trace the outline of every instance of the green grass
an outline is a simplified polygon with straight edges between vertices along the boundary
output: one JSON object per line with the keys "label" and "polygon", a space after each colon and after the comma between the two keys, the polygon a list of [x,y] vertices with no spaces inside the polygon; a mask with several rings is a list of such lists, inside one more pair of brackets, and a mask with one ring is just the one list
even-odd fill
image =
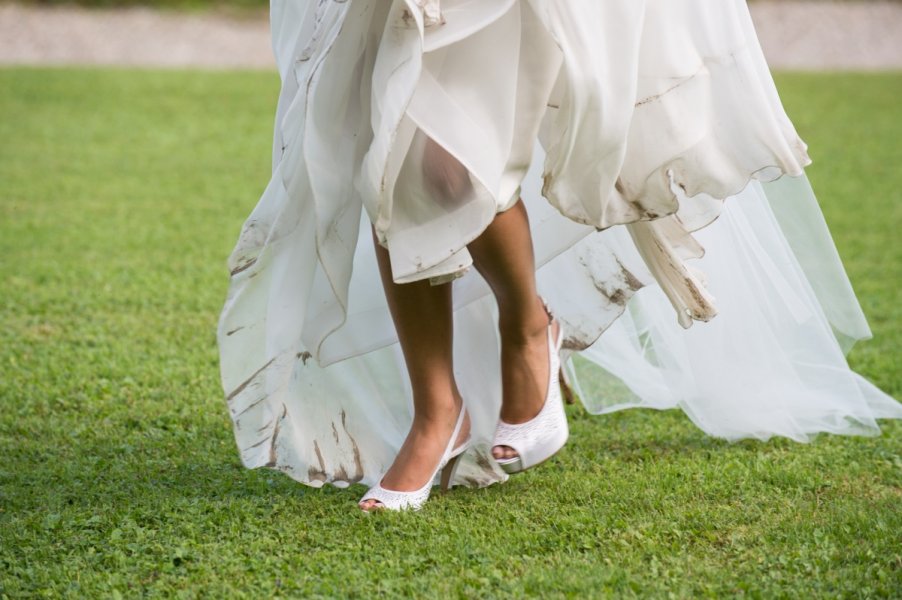
{"label": "green grass", "polygon": [[[501,486],[437,497],[419,514],[361,515],[355,507],[361,488],[312,490],[276,472],[241,468],[218,378],[215,324],[226,290],[225,259],[268,178],[271,128],[278,83],[273,74],[0,69],[0,505],[0,597],[273,596],[405,595],[480,596],[618,596],[885,597],[902,596],[902,423],[888,421],[880,438],[820,437],[807,446],[783,440],[729,444],[702,435],[681,413],[632,410],[601,418],[571,410],[572,441],[556,459]],[[902,75],[783,75],[778,81],[785,103],[816,160],[809,173],[877,338],[860,344],[850,356],[853,366],[896,397],[902,396],[902,272],[902,180],[898,107]]]}

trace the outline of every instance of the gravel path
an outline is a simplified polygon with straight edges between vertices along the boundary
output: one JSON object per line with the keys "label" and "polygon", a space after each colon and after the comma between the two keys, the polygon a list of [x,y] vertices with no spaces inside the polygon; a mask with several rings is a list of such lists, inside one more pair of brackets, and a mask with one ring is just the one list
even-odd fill
{"label": "gravel path", "polygon": [[[0,4],[0,64],[59,65],[75,64],[162,67],[237,68],[265,69],[273,67],[266,14],[243,19],[208,13],[186,14],[138,8],[109,10],[90,10],[73,7],[54,8],[28,7],[15,4]],[[771,68],[807,70],[841,69],[866,70],[902,69],[902,3],[884,1],[851,3],[786,1],[754,3],[750,9]]]}

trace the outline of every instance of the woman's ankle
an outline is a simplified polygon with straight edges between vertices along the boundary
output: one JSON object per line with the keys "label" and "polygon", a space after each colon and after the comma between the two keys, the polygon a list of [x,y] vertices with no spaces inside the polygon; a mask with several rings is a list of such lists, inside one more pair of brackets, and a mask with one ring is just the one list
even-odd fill
{"label": "woman's ankle", "polygon": [[414,419],[413,426],[430,428],[441,427],[449,422],[455,421],[463,407],[463,400],[454,383],[439,385],[413,385]]}
{"label": "woman's ankle", "polygon": [[499,306],[499,319],[498,326],[502,345],[524,346],[534,343],[540,339],[544,339],[550,319],[547,311],[540,297],[536,296],[535,301],[515,308],[508,308],[504,306]]}

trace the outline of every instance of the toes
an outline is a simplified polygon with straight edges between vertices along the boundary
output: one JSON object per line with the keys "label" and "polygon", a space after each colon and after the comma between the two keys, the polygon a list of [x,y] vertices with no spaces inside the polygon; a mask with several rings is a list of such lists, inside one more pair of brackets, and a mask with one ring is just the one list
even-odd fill
{"label": "toes", "polygon": [[507,446],[495,446],[492,450],[493,457],[497,459],[510,459],[515,458],[518,456],[517,452],[513,449]]}
{"label": "toes", "polygon": [[374,509],[378,509],[382,507],[382,504],[376,500],[369,499],[359,503],[358,505],[363,511],[368,512]]}

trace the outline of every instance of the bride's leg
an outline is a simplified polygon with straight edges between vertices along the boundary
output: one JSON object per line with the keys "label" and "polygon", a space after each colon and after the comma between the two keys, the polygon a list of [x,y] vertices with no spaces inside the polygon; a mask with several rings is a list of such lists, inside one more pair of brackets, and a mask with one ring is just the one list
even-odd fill
{"label": "bride's leg", "polygon": [[[412,386],[414,407],[414,419],[409,433],[394,462],[382,479],[383,488],[401,491],[411,491],[421,488],[436,468],[454,428],[462,402],[453,376],[452,357],[452,301],[450,284],[433,286],[426,280],[404,284],[393,283],[388,251],[377,243],[374,238],[377,260],[386,298],[397,332]],[[464,441],[469,433],[469,423],[465,422],[458,442]],[[372,508],[377,502],[370,500],[360,504],[364,509]]]}
{"label": "bride's leg", "polygon": [[[503,396],[501,419],[512,424],[525,422],[537,415],[543,405],[550,375],[547,339],[548,316],[536,289],[534,252],[527,214],[523,201],[519,200],[513,207],[497,215],[482,235],[468,245],[476,267],[492,289],[499,307],[499,326],[501,341],[501,363]],[[493,448],[495,458],[507,458],[517,456],[507,445]]]}

